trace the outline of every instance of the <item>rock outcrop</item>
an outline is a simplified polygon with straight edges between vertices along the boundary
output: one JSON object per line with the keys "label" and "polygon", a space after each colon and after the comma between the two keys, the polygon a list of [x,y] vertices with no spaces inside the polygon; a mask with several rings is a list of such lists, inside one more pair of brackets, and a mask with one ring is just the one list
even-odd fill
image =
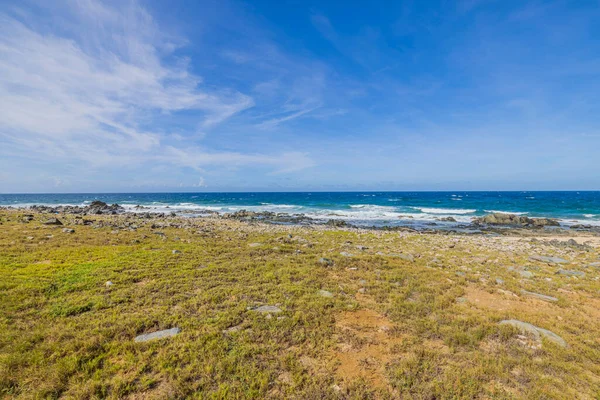
{"label": "rock outcrop", "polygon": [[548,218],[531,218],[524,216],[506,213],[494,213],[472,219],[474,224],[505,225],[536,227],[553,226],[561,226],[557,220]]}

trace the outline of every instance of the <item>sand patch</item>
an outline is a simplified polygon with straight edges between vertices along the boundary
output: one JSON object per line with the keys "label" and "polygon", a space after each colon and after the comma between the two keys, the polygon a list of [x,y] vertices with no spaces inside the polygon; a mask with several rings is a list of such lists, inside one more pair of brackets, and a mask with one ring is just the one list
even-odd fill
{"label": "sand patch", "polygon": [[545,312],[557,309],[549,303],[540,300],[515,296],[511,293],[504,291],[497,291],[491,292],[471,286],[466,288],[464,297],[468,300],[468,303],[483,308],[499,311],[508,311],[512,312],[517,311],[539,311],[543,309]]}
{"label": "sand patch", "polygon": [[342,313],[336,320],[336,326],[340,332],[337,347],[334,351],[334,356],[338,362],[336,373],[339,378],[347,381],[351,381],[361,378],[375,387],[386,387],[385,369],[386,365],[392,358],[392,347],[401,342],[401,339],[393,334],[393,324],[387,318],[372,310],[364,309],[358,311]]}

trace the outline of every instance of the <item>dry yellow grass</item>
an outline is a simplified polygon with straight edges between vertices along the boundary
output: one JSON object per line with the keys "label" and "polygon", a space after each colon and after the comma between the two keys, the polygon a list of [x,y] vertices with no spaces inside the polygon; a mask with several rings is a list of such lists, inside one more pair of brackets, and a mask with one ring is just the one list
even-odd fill
{"label": "dry yellow grass", "polygon": [[[591,399],[600,397],[600,270],[584,266],[599,259],[597,241],[587,248],[560,246],[523,237],[428,235],[391,232],[255,225],[219,219],[180,219],[146,220],[130,216],[85,217],[96,222],[86,226],[73,216],[57,216],[76,233],[64,233],[60,227],[42,225],[49,215],[34,214],[34,221],[23,223],[20,211],[0,211],[0,396],[7,398],[409,398],[421,399],[492,398],[545,399]],[[567,341],[566,349],[545,340],[541,347],[510,327],[497,325],[502,319],[518,319],[552,331]],[[572,261],[566,268],[585,272],[583,279],[554,274],[559,267],[527,259],[534,254],[555,255]],[[174,327],[182,329],[176,337],[135,344],[136,335]],[[520,296],[521,289],[558,297],[556,304]],[[259,305],[277,305],[283,312],[270,314],[248,310]],[[527,279],[509,266],[526,267],[534,276]],[[330,268],[317,262],[323,256],[335,261]],[[414,262],[395,256],[401,253],[414,255]],[[325,298],[320,289],[333,294]]]}

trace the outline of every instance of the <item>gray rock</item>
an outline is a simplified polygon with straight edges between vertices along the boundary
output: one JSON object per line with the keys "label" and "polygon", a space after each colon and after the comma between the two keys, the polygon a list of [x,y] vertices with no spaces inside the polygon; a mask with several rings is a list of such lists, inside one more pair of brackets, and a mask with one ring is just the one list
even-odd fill
{"label": "gray rock", "polygon": [[57,225],[55,226],[63,225],[63,223],[59,220],[56,218],[51,218],[46,221],[42,223],[45,225]]}
{"label": "gray rock", "polygon": [[560,226],[559,222],[555,219],[543,218],[531,218],[508,213],[494,213],[481,217],[474,218],[473,221],[476,224],[505,225],[523,225],[535,227],[554,226]]}
{"label": "gray rock", "polygon": [[362,245],[358,245],[355,247],[359,250],[364,251],[368,249],[368,247]]}
{"label": "gray rock", "polygon": [[262,306],[256,307],[251,309],[251,311],[253,311],[263,313],[279,313],[283,311],[279,308],[275,306],[268,305],[264,305]]}
{"label": "gray rock", "polygon": [[495,280],[496,284],[501,285],[502,285],[506,282],[504,280],[500,278],[496,278]]}
{"label": "gray rock", "polygon": [[507,325],[515,327],[523,333],[528,333],[532,335],[537,341],[541,342],[541,338],[543,337],[562,347],[566,347],[567,345],[566,341],[559,336],[554,333],[550,331],[519,320],[504,320],[499,323],[501,325]]}
{"label": "gray rock", "polygon": [[518,271],[519,275],[520,275],[524,278],[531,278],[535,275],[532,272],[524,270],[520,271]]}
{"label": "gray rock", "polygon": [[257,247],[262,246],[262,243],[251,243],[250,242],[249,247]]}
{"label": "gray rock", "polygon": [[558,300],[559,299],[554,297],[527,291],[525,290],[521,290],[521,294],[525,296],[530,297],[549,302],[557,302]]}
{"label": "gray rock", "polygon": [[319,290],[318,293],[320,296],[328,298],[332,298],[333,297],[333,293],[330,292],[325,290]]}
{"label": "gray rock", "polygon": [[587,265],[586,266],[586,267],[599,268],[600,268],[600,262],[595,262],[591,263]]}
{"label": "gray rock", "polygon": [[459,303],[464,303],[468,302],[468,299],[464,297],[458,297],[457,299],[456,297],[456,302]]}
{"label": "gray rock", "polygon": [[585,273],[580,271],[568,270],[560,269],[555,273],[558,274],[568,276],[584,277],[585,275]]}
{"label": "gray rock", "polygon": [[564,263],[569,263],[569,261],[561,258],[559,257],[547,256],[543,256],[533,255],[535,256],[530,256],[529,259],[531,260],[549,263],[555,263],[559,264]]}
{"label": "gray rock", "polygon": [[399,254],[398,257],[403,260],[411,262],[414,262],[415,259],[413,255],[411,254]]}
{"label": "gray rock", "polygon": [[179,250],[172,250],[172,254],[181,254],[183,253]]}
{"label": "gray rock", "polygon": [[454,217],[448,216],[449,217],[445,217],[439,218],[439,221],[450,222],[457,222],[457,221]]}
{"label": "gray rock", "polygon": [[461,277],[465,277],[466,275],[466,273],[462,271],[459,271],[455,272],[455,275]]}
{"label": "gray rock", "polygon": [[345,257],[353,257],[353,254],[346,252],[340,252],[340,256],[341,255]]}
{"label": "gray rock", "polygon": [[175,336],[180,332],[180,328],[170,328],[172,329],[163,330],[146,334],[139,335],[133,340],[136,342],[143,342]]}
{"label": "gray rock", "polygon": [[74,229],[68,228],[64,228],[63,227],[62,232],[67,233],[74,233],[75,231]]}
{"label": "gray rock", "polygon": [[105,284],[106,287],[109,288],[114,285],[113,282],[109,281],[108,280]]}
{"label": "gray rock", "polygon": [[323,257],[318,260],[319,263],[324,265],[327,266],[333,266],[334,262],[333,260],[326,258]]}

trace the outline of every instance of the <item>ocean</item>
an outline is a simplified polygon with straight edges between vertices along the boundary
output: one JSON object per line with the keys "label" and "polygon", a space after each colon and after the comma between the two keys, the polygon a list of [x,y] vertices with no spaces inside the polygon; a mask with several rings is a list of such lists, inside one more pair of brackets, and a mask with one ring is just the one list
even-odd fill
{"label": "ocean", "polygon": [[[142,211],[171,212],[180,212],[186,215],[200,215],[208,210],[223,213],[233,212],[244,209],[251,211],[268,211],[292,214],[301,213],[318,220],[340,219],[358,225],[373,226],[420,226],[435,223],[439,225],[468,224],[472,218],[494,212],[504,212],[525,215],[529,217],[547,217],[559,219],[562,225],[585,224],[600,226],[600,191],[494,192],[484,191],[470,192],[291,192],[271,193],[265,192],[243,193],[119,193],[85,194],[0,194],[0,206],[24,207],[34,205],[86,205],[97,199],[110,204],[117,203],[132,211],[137,204],[150,208]],[[439,219],[452,216],[457,222],[440,222]]]}

